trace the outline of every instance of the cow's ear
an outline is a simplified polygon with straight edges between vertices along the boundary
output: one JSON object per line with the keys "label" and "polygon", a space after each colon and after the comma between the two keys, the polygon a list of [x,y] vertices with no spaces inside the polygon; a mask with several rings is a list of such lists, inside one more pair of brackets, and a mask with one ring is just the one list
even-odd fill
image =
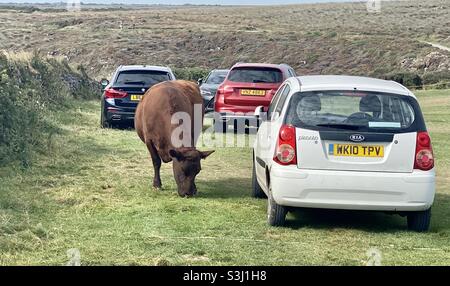
{"label": "cow's ear", "polygon": [[169,155],[173,158],[175,158],[180,161],[184,159],[184,157],[182,153],[174,149],[170,149],[172,150],[169,150]]}
{"label": "cow's ear", "polygon": [[216,151],[214,150],[210,151],[208,151],[200,152],[201,158],[204,159],[205,159],[213,153]]}

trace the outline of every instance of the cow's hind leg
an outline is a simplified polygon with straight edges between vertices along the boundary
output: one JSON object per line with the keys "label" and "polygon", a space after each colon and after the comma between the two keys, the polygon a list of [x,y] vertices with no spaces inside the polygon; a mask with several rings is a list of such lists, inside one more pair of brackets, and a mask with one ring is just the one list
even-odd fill
{"label": "cow's hind leg", "polygon": [[151,156],[154,168],[154,175],[153,186],[156,188],[161,188],[162,185],[160,176],[161,160],[161,159],[155,147],[151,141],[147,143],[146,144]]}

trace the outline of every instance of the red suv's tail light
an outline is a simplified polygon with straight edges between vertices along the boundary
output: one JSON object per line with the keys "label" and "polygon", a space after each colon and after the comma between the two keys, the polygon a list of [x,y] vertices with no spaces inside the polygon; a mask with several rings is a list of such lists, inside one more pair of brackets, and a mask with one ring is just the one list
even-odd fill
{"label": "red suv's tail light", "polygon": [[275,150],[274,161],[282,165],[297,165],[296,146],[296,134],[295,127],[291,125],[283,125],[280,130],[277,142],[277,145]]}
{"label": "red suv's tail light", "polygon": [[233,87],[228,87],[230,86],[223,85],[222,87],[221,85],[217,91],[217,95],[219,96],[224,95],[229,95],[233,93],[234,91]]}
{"label": "red suv's tail light", "polygon": [[417,135],[416,147],[415,158],[414,169],[418,169],[426,171],[431,170],[434,166],[434,157],[430,138],[427,132],[418,132]]}
{"label": "red suv's tail light", "polygon": [[234,90],[232,87],[227,86],[223,84],[223,85],[220,86],[217,91],[214,102],[215,102],[214,107],[214,108],[216,112],[220,112],[221,110],[221,108],[224,104],[224,100],[225,96],[227,96],[233,94]]}
{"label": "red suv's tail light", "polygon": [[123,98],[127,96],[128,95],[127,92],[119,91],[112,88],[107,88],[109,89],[105,89],[105,98]]}

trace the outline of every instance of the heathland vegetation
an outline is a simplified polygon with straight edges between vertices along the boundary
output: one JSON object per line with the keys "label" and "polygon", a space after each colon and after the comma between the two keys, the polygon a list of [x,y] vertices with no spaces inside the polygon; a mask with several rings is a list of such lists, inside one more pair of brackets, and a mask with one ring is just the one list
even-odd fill
{"label": "heathland vegetation", "polygon": [[[68,12],[63,9],[51,9],[47,5],[31,9],[0,7],[0,50],[37,52],[43,55],[54,55],[66,58],[68,62],[85,65],[87,74],[97,79],[109,76],[119,64],[153,64],[168,65],[175,69],[182,68],[183,77],[194,77],[198,74],[186,73],[188,67],[200,69],[204,72],[213,68],[227,68],[237,62],[264,62],[287,63],[294,67],[299,74],[343,74],[362,75],[393,79],[410,86],[434,85],[433,87],[445,87],[450,80],[450,52],[444,47],[450,47],[450,8],[447,0],[436,0],[424,1],[415,0],[411,1],[383,1],[380,13],[369,13],[364,2],[293,5],[270,7],[264,6],[226,7],[216,6],[149,6],[136,9],[131,6],[114,6],[110,7],[82,6],[81,12]],[[435,43],[444,48],[434,47]]]}

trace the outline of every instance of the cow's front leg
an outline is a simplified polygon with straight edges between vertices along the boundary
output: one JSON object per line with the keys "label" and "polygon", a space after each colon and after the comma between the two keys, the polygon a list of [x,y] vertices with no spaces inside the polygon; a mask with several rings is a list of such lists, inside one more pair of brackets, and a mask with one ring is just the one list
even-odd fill
{"label": "cow's front leg", "polygon": [[154,175],[153,186],[156,188],[161,188],[162,185],[160,176],[161,160],[161,159],[155,147],[152,142],[149,142],[146,144],[150,153],[152,160],[154,168]]}

